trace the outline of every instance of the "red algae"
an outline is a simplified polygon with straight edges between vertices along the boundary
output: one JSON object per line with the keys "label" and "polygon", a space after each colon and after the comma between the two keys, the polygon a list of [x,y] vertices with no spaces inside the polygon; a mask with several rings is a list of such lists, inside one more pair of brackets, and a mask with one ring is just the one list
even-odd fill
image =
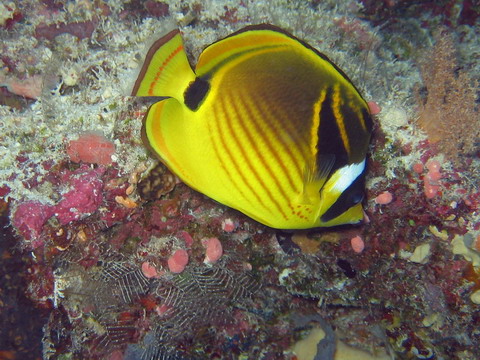
{"label": "red algae", "polygon": [[[105,171],[104,167],[92,170],[87,167],[81,167],[75,171],[64,171],[58,174],[55,180],[64,185],[68,185],[71,189],[62,195],[60,200],[57,204],[53,205],[44,204],[38,201],[29,201],[19,204],[16,209],[12,219],[12,223],[19,233],[27,240],[35,240],[41,236],[43,228],[46,223],[52,216],[56,216],[62,226],[74,221],[79,220],[84,218],[95,212],[103,202],[103,182],[101,178]],[[42,241],[30,242],[30,246],[37,247],[41,245]]]}
{"label": "red algae", "polygon": [[80,172],[78,177],[73,177],[71,180],[71,185],[73,189],[64,194],[61,201],[55,206],[55,214],[61,224],[66,224],[74,220],[77,220],[84,216],[96,211],[103,201],[103,196],[102,192],[103,188],[103,183],[99,176],[104,171],[102,170],[84,172]]}
{"label": "red algae", "polygon": [[37,201],[28,201],[30,202],[21,203],[17,208],[13,216],[12,222],[14,226],[25,239],[30,240],[39,236],[44,225],[49,218],[53,215],[54,211],[53,207],[41,203]]}
{"label": "red algae", "polygon": [[35,30],[35,37],[38,39],[44,38],[51,41],[55,39],[59,35],[66,33],[70,34],[80,39],[90,38],[91,37],[96,26],[93,21],[83,21],[81,22],[66,23],[62,22],[58,23],[49,25],[43,24],[38,25]]}

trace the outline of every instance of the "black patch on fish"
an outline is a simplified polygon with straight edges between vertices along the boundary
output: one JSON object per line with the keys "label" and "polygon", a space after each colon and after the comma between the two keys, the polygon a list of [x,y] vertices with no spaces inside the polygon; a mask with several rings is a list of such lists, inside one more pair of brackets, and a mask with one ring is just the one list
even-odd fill
{"label": "black patch on fish", "polygon": [[210,84],[207,80],[197,77],[194,81],[190,83],[184,94],[184,103],[190,110],[195,111],[197,110],[205,98],[210,88]]}
{"label": "black patch on fish", "polygon": [[[368,142],[364,140],[367,139],[371,130],[371,120],[368,112],[364,109],[362,109],[362,113],[359,115],[355,113],[349,103],[345,103],[341,106],[340,110],[344,119],[344,127],[349,141],[351,152],[348,156],[347,163],[362,161],[368,149]],[[362,125],[362,121],[365,124],[365,129]],[[344,145],[342,139],[342,147]],[[344,167],[344,164],[340,165]],[[340,134],[339,137],[341,139]]]}
{"label": "black patch on fish", "polygon": [[[335,162],[330,170],[330,175],[336,170],[344,166],[348,163],[348,154],[344,146],[332,108],[332,90],[330,87],[321,106],[320,113],[320,122],[318,130],[318,136],[317,153],[320,157],[323,154],[335,154]],[[316,162],[320,164],[320,161]]]}
{"label": "black patch on fish", "polygon": [[334,219],[342,214],[350,208],[355,205],[359,203],[363,200],[364,196],[365,179],[365,168],[363,171],[350,185],[339,197],[335,203],[321,216],[321,222],[327,222]]}

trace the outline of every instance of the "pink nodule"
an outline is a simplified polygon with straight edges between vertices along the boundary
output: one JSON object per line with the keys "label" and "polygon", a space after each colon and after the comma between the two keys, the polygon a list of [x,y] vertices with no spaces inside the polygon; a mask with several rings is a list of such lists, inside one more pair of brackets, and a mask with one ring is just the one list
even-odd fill
{"label": "pink nodule", "polygon": [[187,252],[183,249],[179,249],[175,251],[175,252],[168,260],[168,266],[170,271],[174,273],[182,273],[188,263],[189,257]]}
{"label": "pink nodule", "polygon": [[192,245],[194,241],[193,237],[187,232],[186,231],[182,231],[177,235],[180,237],[184,240],[186,247],[190,248]]}
{"label": "pink nodule", "polygon": [[377,204],[384,205],[391,203],[393,199],[393,195],[390,192],[386,191],[377,196],[375,199],[375,201]]}
{"label": "pink nodule", "polygon": [[439,161],[435,160],[429,160],[426,165],[427,169],[431,172],[439,172],[441,169],[441,165]]}
{"label": "pink nodule", "polygon": [[235,229],[235,224],[231,219],[227,218],[222,223],[222,230],[226,232],[233,232]]}
{"label": "pink nodule", "polygon": [[436,171],[429,171],[426,176],[425,175],[424,181],[428,182],[431,184],[438,184],[438,181],[442,178],[442,174],[440,172]]}
{"label": "pink nodule", "polygon": [[357,235],[351,239],[351,246],[354,252],[357,253],[361,253],[364,249],[365,245],[363,239],[359,236]]}
{"label": "pink nodule", "polygon": [[367,102],[369,109],[371,115],[376,115],[380,113],[381,112],[381,108],[377,103],[373,101],[368,101],[370,102]]}
{"label": "pink nodule", "polygon": [[67,154],[73,162],[78,162],[82,161],[88,163],[94,163],[102,165],[109,165],[112,161],[111,157],[115,151],[115,145],[104,137],[102,134],[98,134],[94,132],[88,132],[83,134],[76,140],[71,140],[67,147]]}
{"label": "pink nodule", "polygon": [[436,197],[440,190],[440,186],[435,184],[430,184],[429,182],[425,181],[424,184],[424,193],[427,199],[432,199]]}
{"label": "pink nodule", "polygon": [[370,219],[368,215],[364,210],[363,212],[363,221],[365,224],[369,224],[370,223]]}
{"label": "pink nodule", "polygon": [[223,254],[223,250],[222,245],[218,238],[210,238],[202,241],[203,246],[206,247],[206,256],[204,262],[207,263],[215,263]]}
{"label": "pink nodule", "polygon": [[143,273],[145,277],[149,278],[153,278],[158,277],[158,274],[155,267],[148,262],[143,262],[141,268]]}
{"label": "pink nodule", "polygon": [[418,162],[419,163],[415,163],[412,167],[413,171],[418,174],[421,174],[423,171],[424,167],[422,163]]}

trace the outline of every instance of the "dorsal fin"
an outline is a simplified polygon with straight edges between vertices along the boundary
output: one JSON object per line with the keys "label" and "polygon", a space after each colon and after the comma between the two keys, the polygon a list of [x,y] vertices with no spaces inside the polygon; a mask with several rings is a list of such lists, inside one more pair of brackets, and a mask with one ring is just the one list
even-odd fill
{"label": "dorsal fin", "polygon": [[183,102],[183,94],[191,82],[195,81],[195,75],[189,63],[183,46],[183,42],[179,30],[173,30],[166,35],[159,39],[152,45],[147,54],[142,68],[132,91],[132,96],[163,96],[172,97]]}
{"label": "dorsal fin", "polygon": [[282,32],[275,31],[276,27],[270,27],[266,28],[253,26],[250,26],[242,30],[232,34],[206,47],[199,57],[195,70],[197,76],[202,76],[209,73],[214,69],[223,66],[225,62],[234,58],[240,54],[244,54],[252,51],[256,51],[267,48],[287,46],[291,45],[294,40]]}

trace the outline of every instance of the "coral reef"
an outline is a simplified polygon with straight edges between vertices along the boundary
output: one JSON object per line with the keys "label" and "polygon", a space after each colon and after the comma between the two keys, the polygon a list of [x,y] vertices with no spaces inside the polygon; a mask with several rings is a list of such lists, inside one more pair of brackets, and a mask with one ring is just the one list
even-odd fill
{"label": "coral reef", "polygon": [[[480,304],[480,162],[478,156],[478,94],[465,85],[478,83],[480,76],[479,9],[473,1],[286,1],[215,0],[207,1],[75,1],[29,1],[0,3],[0,150],[0,202],[1,228],[2,284],[0,292],[0,315],[5,325],[0,330],[0,358],[95,359],[303,359],[295,346],[308,339],[315,358],[330,359],[347,347],[366,356],[403,359],[478,359]],[[370,150],[364,225],[283,233],[266,227],[199,194],[182,183],[148,153],[141,140],[141,120],[151,100],[126,97],[140,65],[144,49],[163,32],[179,26],[194,60],[204,46],[251,23],[274,23],[304,39],[334,60],[361,90],[375,115],[375,131]],[[434,38],[441,26],[456,39],[455,52],[448,38]]]}

